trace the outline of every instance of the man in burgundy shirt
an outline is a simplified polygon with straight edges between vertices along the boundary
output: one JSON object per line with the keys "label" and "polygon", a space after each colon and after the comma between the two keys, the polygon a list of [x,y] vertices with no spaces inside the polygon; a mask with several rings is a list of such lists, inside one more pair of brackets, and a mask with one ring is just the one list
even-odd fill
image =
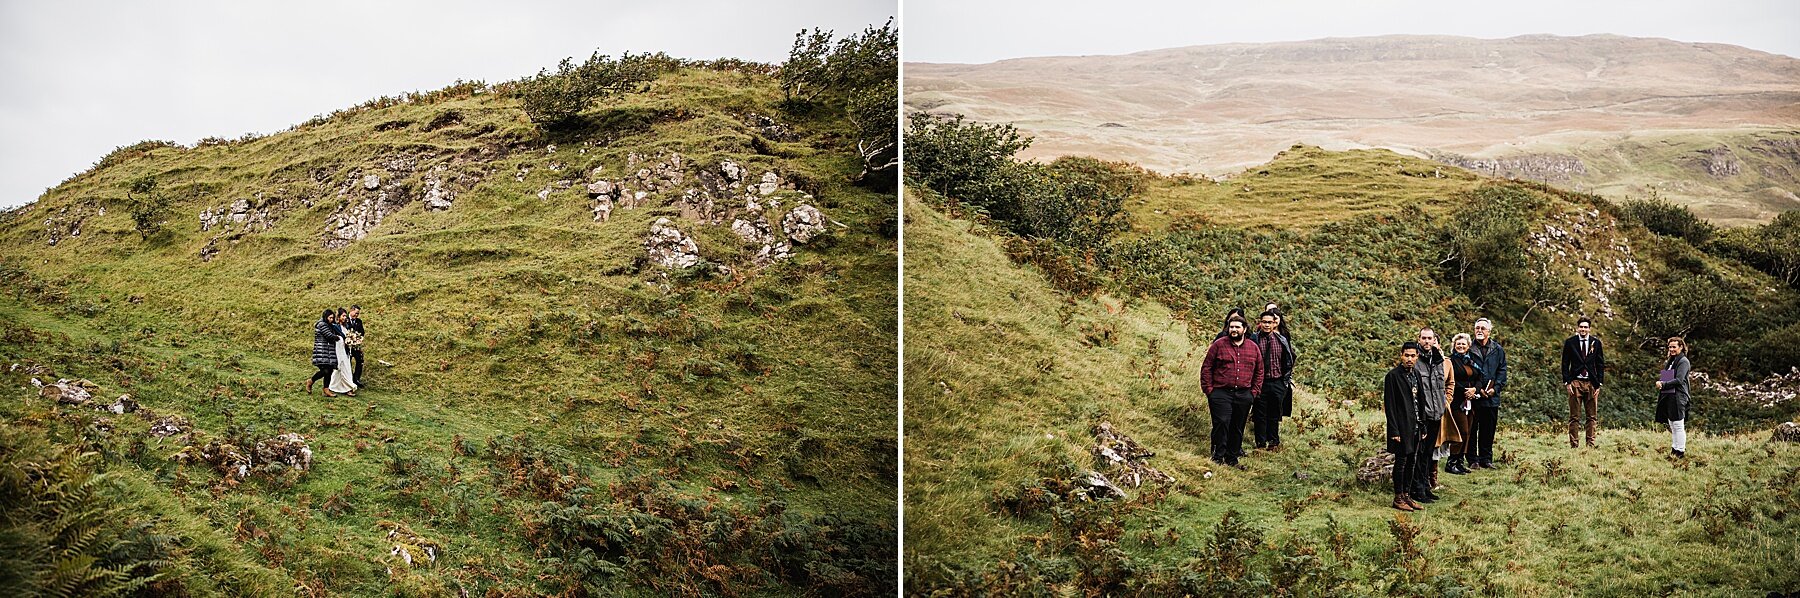
{"label": "man in burgundy shirt", "polygon": [[1261,392],[1265,365],[1257,345],[1246,340],[1247,324],[1242,315],[1233,315],[1227,322],[1227,336],[1215,340],[1209,347],[1201,367],[1202,387],[1208,398],[1211,417],[1211,457],[1215,462],[1241,468],[1237,459],[1243,455],[1242,446],[1243,431],[1252,403]]}

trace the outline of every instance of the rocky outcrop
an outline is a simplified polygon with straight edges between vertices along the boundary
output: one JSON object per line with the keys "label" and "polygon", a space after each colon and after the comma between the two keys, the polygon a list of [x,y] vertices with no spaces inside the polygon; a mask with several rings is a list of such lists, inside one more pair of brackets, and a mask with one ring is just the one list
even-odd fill
{"label": "rocky outcrop", "polygon": [[104,216],[105,208],[92,201],[86,201],[59,207],[44,219],[46,243],[50,246],[54,246],[66,239],[80,236],[86,219],[95,216]]}
{"label": "rocky outcrop", "polygon": [[[809,204],[812,195],[797,191],[772,170],[751,181],[748,170],[732,160],[723,160],[714,168],[702,169],[690,177],[684,170],[688,162],[676,152],[649,160],[634,152],[627,157],[626,176],[615,179],[604,176],[605,168],[596,168],[589,172],[589,182],[583,184],[595,222],[607,222],[616,211],[648,206],[658,201],[680,208],[680,220],[706,226],[727,226],[748,244],[757,247],[751,261],[758,267],[790,256],[794,245],[812,242],[828,232],[830,221],[821,211]],[[676,228],[674,220],[659,219],[644,242],[650,263],[666,268],[686,268],[701,261],[690,237]],[[796,205],[786,213],[777,212],[785,201]],[[780,213],[780,218],[772,222],[771,216]],[[781,232],[776,234],[776,221]]]}
{"label": "rocky outcrop", "polygon": [[1699,160],[1700,167],[1710,176],[1721,179],[1739,174],[1743,165],[1736,157],[1728,147],[1714,147],[1700,152],[1701,156]]}
{"label": "rocky outcrop", "polygon": [[784,142],[795,141],[799,137],[792,128],[775,120],[771,117],[758,113],[749,113],[745,118],[745,124],[767,139]]}
{"label": "rocky outcrop", "polygon": [[666,269],[679,269],[695,266],[701,261],[697,246],[691,238],[679,230],[669,218],[659,218],[652,226],[644,242],[644,247],[651,263]]}
{"label": "rocky outcrop", "polygon": [[1561,154],[1524,154],[1493,158],[1477,158],[1444,152],[1434,152],[1431,156],[1434,160],[1487,175],[1506,178],[1550,182],[1568,181],[1577,176],[1586,175],[1588,171],[1581,160],[1573,156]]}
{"label": "rocky outcrop", "polygon": [[[1529,236],[1530,250],[1551,264],[1572,268],[1588,284],[1587,295],[1596,305],[1598,315],[1611,319],[1617,316],[1611,302],[1623,284],[1643,282],[1642,271],[1625,236],[1618,233],[1617,219],[1602,215],[1596,208],[1583,211],[1558,213]],[[1544,308],[1552,312],[1579,307],[1566,305],[1549,305]]]}
{"label": "rocky outcrop", "polygon": [[797,206],[782,218],[782,228],[789,240],[796,244],[806,244],[826,233],[827,229],[826,219],[818,209],[810,205],[802,204]]}
{"label": "rocky outcrop", "polygon": [[486,174],[486,167],[479,164],[469,164],[469,156],[456,156],[444,162],[441,156],[427,154],[389,156],[378,161],[375,165],[350,171],[336,190],[339,208],[328,217],[322,245],[327,249],[340,249],[368,236],[390,216],[416,201],[422,203],[426,212],[451,210],[458,194],[470,188]]}
{"label": "rocky outcrop", "polygon": [[1728,380],[1712,380],[1709,375],[1699,371],[1693,372],[1690,377],[1695,386],[1717,393],[1735,401],[1745,402],[1763,408],[1770,408],[1793,401],[1800,393],[1800,366],[1794,366],[1788,373],[1771,375],[1761,381],[1746,383],[1733,382]]}
{"label": "rocky outcrop", "polygon": [[1769,441],[1772,442],[1800,442],[1800,423],[1792,422],[1783,422],[1776,427]]}

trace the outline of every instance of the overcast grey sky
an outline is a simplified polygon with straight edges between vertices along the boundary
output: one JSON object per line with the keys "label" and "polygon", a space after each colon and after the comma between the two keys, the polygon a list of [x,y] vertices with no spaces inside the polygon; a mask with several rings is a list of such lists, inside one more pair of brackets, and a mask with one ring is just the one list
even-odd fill
{"label": "overcast grey sky", "polygon": [[735,57],[774,63],[784,60],[797,30],[817,26],[847,34],[881,23],[898,12],[897,0],[795,0],[752,2],[734,0],[618,1],[322,1],[298,2],[224,1],[48,1],[0,0],[0,209],[24,204],[119,146],[155,138],[190,144],[209,135],[232,138],[248,132],[271,133],[318,115],[384,95],[441,88],[459,79],[497,82],[526,76],[569,56],[661,51],[687,58]]}
{"label": "overcast grey sky", "polygon": [[1137,0],[1076,1],[1060,0],[906,0],[904,8],[903,59],[909,62],[983,63],[1008,58],[1061,55],[1121,54],[1147,50],[1222,43],[1287,41],[1394,34],[1434,34],[1496,39],[1526,34],[1580,35],[1602,33],[1737,45],[1800,58],[1800,2],[1789,0],[1637,0],[1633,1],[1517,0],[1506,2],[1414,1],[1278,0],[1217,2]]}

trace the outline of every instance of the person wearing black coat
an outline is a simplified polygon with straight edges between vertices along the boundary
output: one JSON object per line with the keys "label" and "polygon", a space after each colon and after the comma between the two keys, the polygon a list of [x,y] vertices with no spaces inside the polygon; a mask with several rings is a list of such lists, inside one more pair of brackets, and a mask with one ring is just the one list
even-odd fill
{"label": "person wearing black coat", "polygon": [[1471,415],[1470,437],[1465,440],[1465,456],[1469,468],[1493,469],[1493,445],[1496,433],[1501,394],[1508,384],[1507,360],[1504,349],[1499,342],[1491,338],[1493,325],[1487,318],[1480,318],[1473,324],[1474,336],[1469,352],[1481,363],[1485,378],[1482,387],[1477,391]]}
{"label": "person wearing black coat", "polygon": [[1281,418],[1292,415],[1292,375],[1296,361],[1296,356],[1292,345],[1288,339],[1276,329],[1278,317],[1273,311],[1264,311],[1259,318],[1258,330],[1248,335],[1247,340],[1256,344],[1264,357],[1265,371],[1261,393],[1253,405],[1251,414],[1257,447],[1278,451],[1281,444],[1279,432]]}
{"label": "person wearing black coat", "polygon": [[1598,421],[1597,406],[1599,391],[1603,383],[1605,362],[1603,348],[1599,338],[1592,336],[1592,322],[1590,318],[1583,317],[1578,320],[1577,335],[1567,338],[1562,346],[1561,367],[1562,377],[1569,400],[1569,442],[1572,449],[1578,447],[1578,434],[1582,428],[1582,416],[1585,409],[1586,445],[1591,448],[1596,446]]}
{"label": "person wearing black coat", "polygon": [[1401,347],[1401,364],[1388,372],[1383,383],[1383,396],[1389,452],[1394,455],[1393,477],[1395,496],[1392,508],[1404,511],[1417,511],[1425,508],[1410,496],[1417,467],[1416,452],[1422,448],[1427,435],[1424,425],[1426,417],[1424,411],[1425,389],[1415,368],[1420,348],[1416,342],[1408,341]]}
{"label": "person wearing black coat", "polygon": [[[337,366],[336,343],[343,336],[338,327],[330,321],[335,313],[330,309],[325,309],[321,318],[314,324],[315,339],[311,362],[318,368],[317,372],[310,378],[305,389],[309,394],[314,383],[321,380],[329,380],[332,372]],[[325,392],[329,394],[328,388]]]}
{"label": "person wearing black coat", "polygon": [[[359,388],[364,385],[363,379],[364,361],[363,345],[359,343],[349,347],[349,355],[353,362],[353,381]],[[345,321],[345,328],[360,335],[366,335],[363,323],[360,317],[360,305],[352,305],[348,313],[349,318]]]}
{"label": "person wearing black coat", "polygon": [[1685,340],[1681,337],[1672,337],[1667,340],[1668,361],[1655,385],[1660,397],[1655,418],[1655,422],[1667,424],[1671,433],[1672,455],[1679,459],[1685,457],[1685,423],[1689,400],[1689,377],[1691,365],[1686,352]]}

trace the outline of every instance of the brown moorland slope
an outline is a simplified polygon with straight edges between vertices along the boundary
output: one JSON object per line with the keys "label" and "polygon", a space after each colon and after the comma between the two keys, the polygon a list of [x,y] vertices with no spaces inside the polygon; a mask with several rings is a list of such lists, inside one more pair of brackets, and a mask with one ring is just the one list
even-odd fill
{"label": "brown moorland slope", "polygon": [[1728,45],[1603,35],[1572,37],[1534,35],[1495,40],[1442,36],[1391,36],[1278,43],[1199,46],[1108,56],[1022,58],[980,65],[908,63],[905,98],[909,112],[960,113],[980,121],[1013,123],[1038,139],[1024,157],[1087,155],[1136,162],[1154,170],[1223,176],[1259,163],[1298,142],[1333,149],[1383,147],[1481,170],[1621,197],[1657,192],[1725,225],[1762,222],[1800,202],[1800,59]]}

